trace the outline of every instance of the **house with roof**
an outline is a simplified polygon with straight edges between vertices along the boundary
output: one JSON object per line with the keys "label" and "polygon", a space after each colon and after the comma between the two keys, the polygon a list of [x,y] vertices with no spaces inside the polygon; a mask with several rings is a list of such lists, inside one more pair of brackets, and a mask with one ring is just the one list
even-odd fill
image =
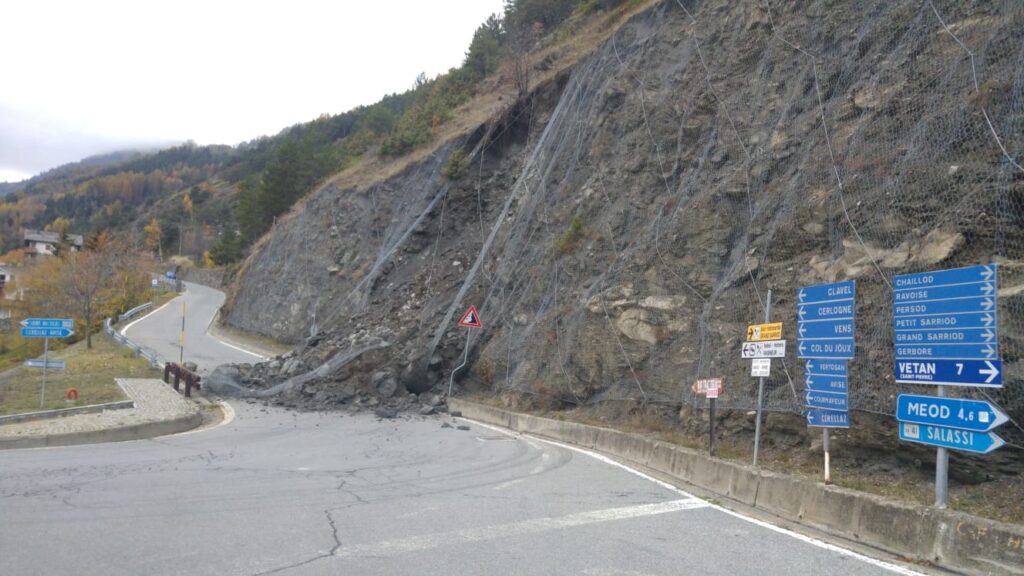
{"label": "house with roof", "polygon": [[84,245],[84,239],[82,235],[70,234],[62,234],[58,232],[25,229],[23,247],[26,260],[41,256],[51,256],[57,254],[62,246],[73,251],[80,251]]}

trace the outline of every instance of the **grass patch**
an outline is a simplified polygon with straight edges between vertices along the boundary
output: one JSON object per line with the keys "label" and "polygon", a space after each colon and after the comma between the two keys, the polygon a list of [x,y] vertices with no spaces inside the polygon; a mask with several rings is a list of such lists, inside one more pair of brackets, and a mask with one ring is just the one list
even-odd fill
{"label": "grass patch", "polygon": [[[50,359],[64,359],[68,365],[66,370],[47,370],[46,396],[43,409],[57,409],[119,401],[128,399],[113,379],[120,377],[143,378],[159,378],[162,374],[150,366],[144,359],[135,357],[131,351],[118,345],[105,335],[99,333],[93,340],[93,349],[87,351],[84,340],[50,355]],[[0,374],[0,415],[6,415],[37,411],[39,407],[42,370],[17,367]],[[78,401],[65,401],[65,394],[69,388],[76,388],[79,394]]]}

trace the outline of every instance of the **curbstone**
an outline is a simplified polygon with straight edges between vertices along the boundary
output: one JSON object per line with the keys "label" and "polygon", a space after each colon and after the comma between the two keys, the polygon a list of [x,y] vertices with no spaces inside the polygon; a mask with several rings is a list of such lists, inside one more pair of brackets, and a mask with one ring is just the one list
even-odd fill
{"label": "curbstone", "polygon": [[459,399],[448,398],[449,409],[460,411],[467,418],[595,450],[655,471],[751,507],[841,538],[914,560],[933,562],[939,566],[968,574],[1010,576],[1024,576],[1024,527],[994,521],[962,513],[893,501],[877,496],[765,471],[711,457],[694,450],[607,428],[516,413]]}

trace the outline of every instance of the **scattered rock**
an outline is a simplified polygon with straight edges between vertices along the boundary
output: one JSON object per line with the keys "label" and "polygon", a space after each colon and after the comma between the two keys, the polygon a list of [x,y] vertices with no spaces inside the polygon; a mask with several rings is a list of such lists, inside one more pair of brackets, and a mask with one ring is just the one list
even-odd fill
{"label": "scattered rock", "polygon": [[466,425],[458,425],[456,428],[461,431],[468,431],[470,430],[470,426]]}
{"label": "scattered rock", "polygon": [[461,411],[459,411],[455,410],[457,411],[452,411],[450,412],[450,416],[455,417],[462,417],[462,415]]}

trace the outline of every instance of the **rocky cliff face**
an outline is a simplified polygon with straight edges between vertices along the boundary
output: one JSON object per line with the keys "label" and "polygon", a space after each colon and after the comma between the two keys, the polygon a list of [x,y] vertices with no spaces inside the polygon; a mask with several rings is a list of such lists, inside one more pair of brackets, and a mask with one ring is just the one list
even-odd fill
{"label": "rocky cliff face", "polygon": [[[802,284],[857,279],[857,357],[851,364],[851,405],[864,413],[891,414],[899,388],[892,380],[891,278],[895,274],[993,261],[1000,262],[1000,338],[1009,384],[993,395],[1019,421],[1024,420],[1024,372],[1019,361],[1024,325],[1024,137],[1023,10],[1018,3],[797,1],[793,2],[665,1],[632,19],[578,66],[403,172],[368,186],[347,184],[344,176],[314,194],[276,227],[240,275],[227,320],[233,325],[301,343],[293,356],[260,369],[263,378],[294,383],[285,393],[326,403],[350,401],[358,388],[425,390],[444,390],[466,347],[466,334],[455,322],[471,303],[479,308],[485,328],[471,333],[468,366],[456,374],[455,383],[555,407],[624,400],[700,407],[688,384],[697,377],[724,376],[727,384],[720,405],[745,410],[753,407],[757,388],[738,352],[747,324],[761,321],[768,291],[772,292],[772,319],[785,322],[785,338],[795,343],[795,289]],[[774,411],[800,413],[803,370],[793,355],[773,367],[766,404]],[[469,173],[456,181],[440,175],[453,151],[465,150]],[[322,333],[306,340],[314,315]],[[891,441],[895,425],[878,432]]]}

